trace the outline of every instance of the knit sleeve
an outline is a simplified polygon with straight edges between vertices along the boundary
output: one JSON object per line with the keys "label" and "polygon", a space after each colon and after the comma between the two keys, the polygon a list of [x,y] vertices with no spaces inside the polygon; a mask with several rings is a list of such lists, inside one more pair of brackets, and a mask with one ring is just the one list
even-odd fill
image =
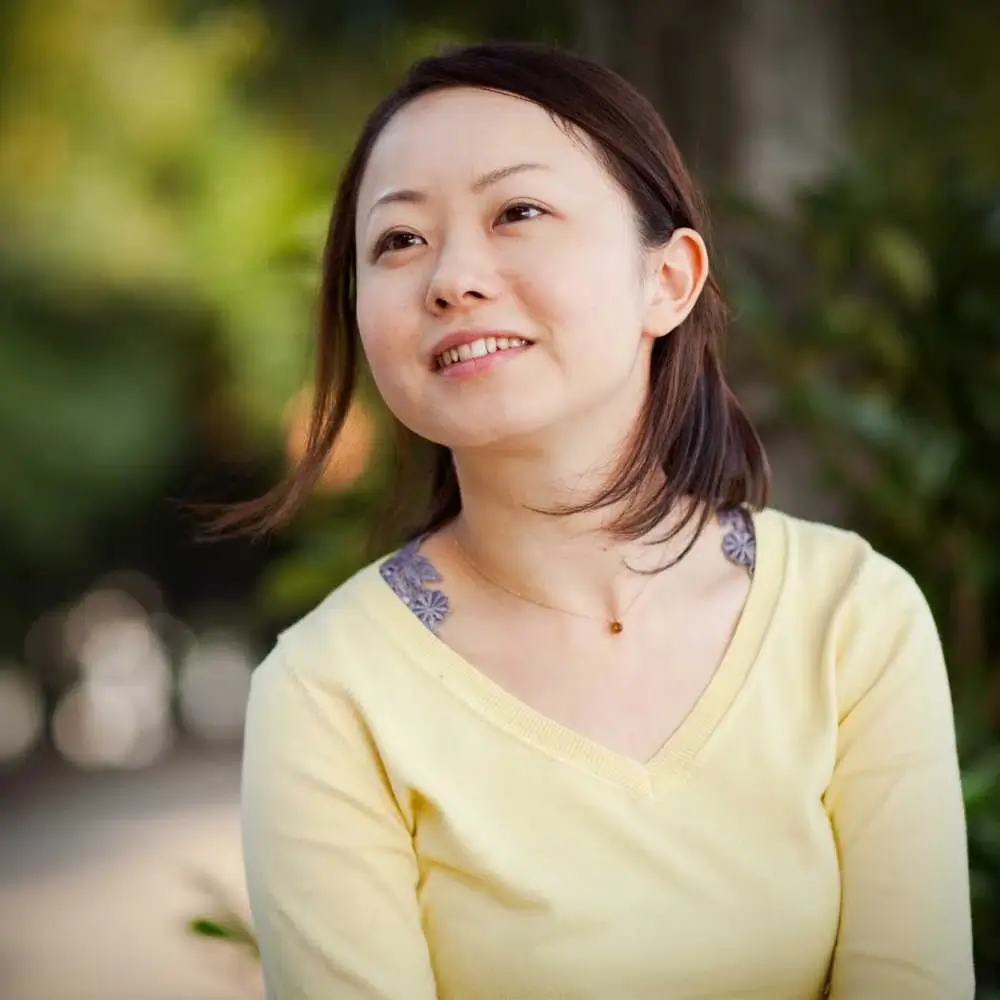
{"label": "knit sleeve", "polygon": [[254,926],[259,940],[267,1000],[435,1000],[436,990],[427,946],[421,927],[417,895],[418,869],[411,837],[364,722],[353,702],[318,670],[297,671],[281,641],[255,673],[247,715],[242,786],[242,815],[245,870]]}
{"label": "knit sleeve", "polygon": [[826,799],[839,851],[842,882],[841,921],[832,969],[831,998],[840,1000],[972,1000],[974,993],[967,841],[951,697],[941,645],[929,607],[914,581],[890,561],[875,557],[838,627],[837,675],[840,709],[836,765]]}

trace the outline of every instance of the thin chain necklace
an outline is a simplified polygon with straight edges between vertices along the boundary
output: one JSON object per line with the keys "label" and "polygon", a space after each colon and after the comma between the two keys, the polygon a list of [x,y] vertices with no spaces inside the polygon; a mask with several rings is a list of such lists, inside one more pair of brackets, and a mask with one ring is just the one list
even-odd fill
{"label": "thin chain necklace", "polygon": [[606,622],[608,632],[615,637],[624,632],[623,620],[628,614],[643,594],[651,581],[654,574],[649,574],[647,580],[621,613],[609,619],[555,606],[527,596],[505,585],[488,574],[469,556],[453,532],[451,537],[459,554],[470,569],[487,583],[522,601],[547,610],[588,620]]}

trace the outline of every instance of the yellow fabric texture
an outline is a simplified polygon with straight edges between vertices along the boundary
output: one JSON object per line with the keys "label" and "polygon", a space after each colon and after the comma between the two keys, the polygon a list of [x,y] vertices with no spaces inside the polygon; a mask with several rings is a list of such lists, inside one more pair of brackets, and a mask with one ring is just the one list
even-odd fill
{"label": "yellow fabric texture", "polygon": [[745,608],[717,674],[684,722],[648,764],[628,760],[548,719],[486,678],[421,624],[370,565],[285,631],[254,676],[247,721],[243,781],[244,863],[269,1000],[818,1000],[968,1000],[974,995],[965,828],[949,687],[936,627],[912,577],[853,534],[767,510],[754,515],[758,562]]}

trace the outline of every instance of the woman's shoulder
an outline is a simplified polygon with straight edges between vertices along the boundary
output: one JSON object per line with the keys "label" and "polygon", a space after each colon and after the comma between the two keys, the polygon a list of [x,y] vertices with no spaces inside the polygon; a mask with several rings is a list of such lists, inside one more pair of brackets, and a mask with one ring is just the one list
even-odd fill
{"label": "woman's shoulder", "polygon": [[842,718],[890,672],[894,677],[892,684],[916,683],[940,690],[944,674],[937,627],[929,603],[912,574],[857,532],[830,524],[768,510],[757,516],[760,543],[782,553],[776,585],[781,594],[777,614],[784,639],[794,637],[802,646],[790,645],[806,658],[822,649],[821,662],[835,669],[838,717]]}
{"label": "woman's shoulder", "polygon": [[773,508],[767,508],[756,516],[759,535],[765,535],[783,552],[782,569],[786,591],[801,596],[811,595],[839,605],[854,604],[870,611],[888,609],[896,605],[911,611],[925,603],[919,586],[909,571],[857,531],[827,522],[781,512]]}
{"label": "woman's shoulder", "polygon": [[339,675],[343,680],[345,671],[364,667],[365,662],[378,657],[393,628],[390,603],[400,600],[386,584],[386,567],[397,565],[405,548],[381,556],[358,569],[314,604],[282,627],[270,652],[258,668],[261,672],[281,672],[289,670],[333,680]]}

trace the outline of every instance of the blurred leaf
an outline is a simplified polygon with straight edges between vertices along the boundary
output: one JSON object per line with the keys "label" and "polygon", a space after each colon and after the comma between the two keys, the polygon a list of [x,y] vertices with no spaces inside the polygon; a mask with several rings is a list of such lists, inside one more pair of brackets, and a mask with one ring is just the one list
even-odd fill
{"label": "blurred leaf", "polygon": [[873,230],[870,239],[870,252],[873,264],[890,282],[908,304],[917,305],[927,300],[933,292],[934,277],[931,263],[913,236],[901,229],[889,226],[884,226]]}
{"label": "blurred leaf", "polygon": [[1000,796],[1000,750],[991,753],[983,759],[979,761],[970,769],[963,770],[962,781],[964,797],[967,809],[973,813],[990,804]]}
{"label": "blurred leaf", "polygon": [[255,956],[259,956],[259,947],[255,936],[249,926],[231,917],[215,918],[200,917],[192,920],[188,926],[190,931],[199,936],[220,940],[249,949]]}

